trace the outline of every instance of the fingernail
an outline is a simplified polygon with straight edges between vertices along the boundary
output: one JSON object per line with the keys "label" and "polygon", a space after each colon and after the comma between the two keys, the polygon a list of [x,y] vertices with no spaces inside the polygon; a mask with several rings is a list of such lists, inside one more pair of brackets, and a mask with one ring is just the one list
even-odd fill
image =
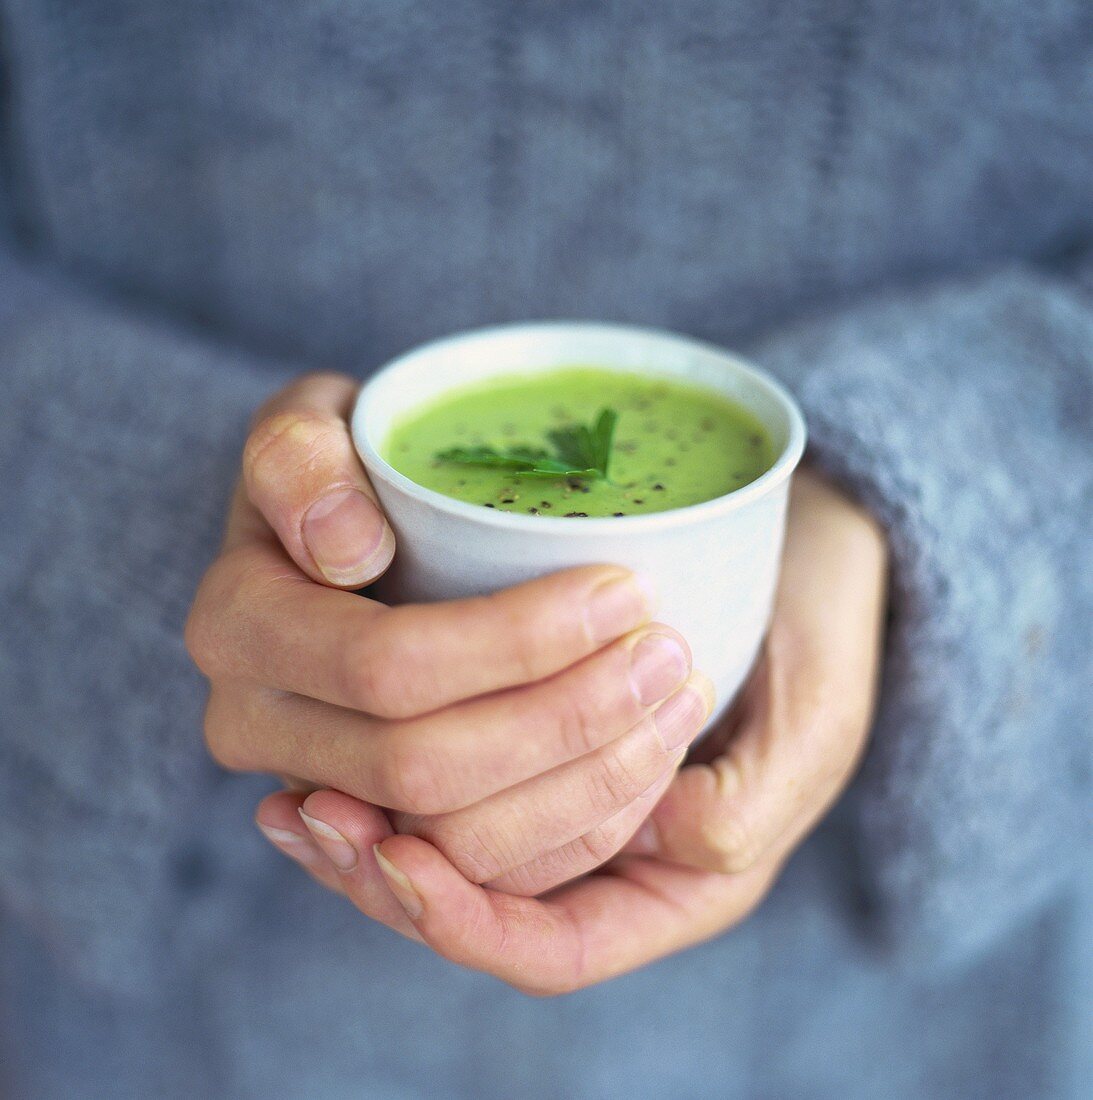
{"label": "fingernail", "polygon": [[667,696],[686,679],[689,669],[689,661],[684,649],[675,639],[663,634],[654,633],[646,636],[635,645],[631,653],[631,681],[642,705],[650,705]]}
{"label": "fingernail", "polygon": [[327,580],[338,585],[362,584],[372,578],[373,564],[393,545],[393,536],[386,521],[374,503],[359,490],[344,488],[330,492],[311,505],[303,520],[302,537],[317,566]]}
{"label": "fingernail", "polygon": [[326,823],[310,816],[301,809],[297,812],[319,846],[335,866],[342,871],[351,871],[358,863],[358,853],[349,841],[338,831]]}
{"label": "fingernail", "polygon": [[383,873],[390,889],[411,919],[415,920],[420,918],[423,913],[423,906],[420,897],[414,889],[408,877],[394,864],[381,853],[378,843],[372,847],[379,867]]}
{"label": "fingernail", "polygon": [[655,595],[651,582],[641,575],[633,574],[606,581],[592,591],[585,609],[586,619],[592,640],[597,644],[617,638],[647,621],[651,616],[656,603]]}
{"label": "fingernail", "polygon": [[312,865],[322,861],[323,857],[322,853],[308,836],[258,823],[257,827],[269,841],[275,845],[282,853],[304,864]]}
{"label": "fingernail", "polygon": [[626,851],[633,854],[646,855],[656,854],[660,849],[659,833],[651,817],[643,824],[625,847]]}
{"label": "fingernail", "polygon": [[666,750],[671,751],[689,743],[699,732],[708,714],[707,702],[698,691],[690,687],[685,687],[666,700],[653,714],[654,724]]}

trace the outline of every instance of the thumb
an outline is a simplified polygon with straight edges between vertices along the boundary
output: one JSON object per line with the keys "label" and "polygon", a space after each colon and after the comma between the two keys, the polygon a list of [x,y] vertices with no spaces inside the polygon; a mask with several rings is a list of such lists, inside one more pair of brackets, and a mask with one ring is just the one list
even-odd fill
{"label": "thumb", "polygon": [[303,376],[275,395],[260,410],[243,452],[243,480],[246,496],[268,522],[291,557],[313,579],[337,587],[358,588],[378,578],[390,564],[395,548],[394,537],[358,458],[349,432],[348,417],[359,384],[341,374],[322,373]]}

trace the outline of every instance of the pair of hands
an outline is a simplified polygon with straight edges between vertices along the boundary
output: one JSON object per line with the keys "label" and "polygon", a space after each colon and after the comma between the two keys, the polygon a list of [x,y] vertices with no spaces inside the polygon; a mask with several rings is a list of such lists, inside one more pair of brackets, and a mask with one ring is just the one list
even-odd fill
{"label": "pair of hands", "polygon": [[357,386],[344,376],[324,374],[302,378],[266,403],[248,440],[223,548],[200,587],[185,630],[190,654],[211,682],[205,737],[213,758],[229,769],[280,774],[289,788],[262,801],[256,822],[271,842],[326,886],[347,896],[361,911],[461,964],[488,972],[529,993],[560,993],[604,980],[731,928],[762,900],[784,861],[841,792],[855,768],[870,726],[881,643],[887,549],[876,523],[832,487],[807,471],[798,474],[791,497],[784,562],[773,620],[761,661],[727,716],[680,766],[714,704],[710,684],[692,665],[685,641],[669,627],[651,621],[653,597],[631,573],[606,565],[569,570],[483,598],[391,608],[349,592],[382,575],[395,553],[394,539],[353,449],[346,420]]}

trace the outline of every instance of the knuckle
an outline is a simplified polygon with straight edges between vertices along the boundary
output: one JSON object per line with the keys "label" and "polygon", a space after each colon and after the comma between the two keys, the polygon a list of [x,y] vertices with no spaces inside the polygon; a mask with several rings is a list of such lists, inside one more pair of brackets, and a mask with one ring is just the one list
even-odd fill
{"label": "knuckle", "polygon": [[392,717],[383,703],[385,698],[394,694],[391,686],[392,670],[385,655],[377,652],[370,639],[367,635],[346,647],[344,672],[344,694],[358,709],[379,717]]}
{"label": "knuckle", "polygon": [[240,737],[238,724],[232,716],[218,692],[213,691],[210,695],[205,711],[203,726],[204,740],[207,752],[216,764],[228,771],[245,771],[249,762],[245,748]]}
{"label": "knuckle", "polygon": [[248,485],[260,492],[272,492],[282,488],[286,480],[311,467],[330,451],[331,447],[344,442],[344,429],[320,413],[305,409],[274,412],[259,421],[248,437],[243,452],[243,472]]}
{"label": "knuckle", "polygon": [[587,693],[569,688],[557,693],[554,702],[555,711],[554,718],[558,736],[564,751],[569,759],[585,755],[603,743],[600,721],[589,704]]}
{"label": "knuckle", "polygon": [[536,630],[527,608],[514,602],[510,593],[502,591],[482,596],[483,606],[489,617],[497,621],[498,636],[505,638],[505,656],[522,682],[529,682],[539,679],[543,674],[544,637],[542,630]]}
{"label": "knuckle", "polygon": [[358,709],[375,716],[390,719],[411,718],[416,714],[414,685],[419,663],[403,638],[403,632],[384,628],[380,623],[373,622],[371,629],[346,647],[343,674],[345,695]]}
{"label": "knuckle", "polygon": [[601,826],[579,837],[578,842],[582,850],[594,866],[599,866],[611,859],[621,849],[626,837],[617,829]]}
{"label": "knuckle", "polygon": [[207,677],[211,677],[216,667],[219,647],[212,631],[210,619],[200,601],[195,601],[185,623],[183,637],[185,649],[198,670]]}
{"label": "knuckle", "polygon": [[[543,860],[535,860],[516,865],[510,864],[509,868],[489,879],[482,880],[482,884],[515,896],[534,897],[543,893],[556,883],[552,880],[544,886]],[[564,850],[560,854],[564,855]]]}
{"label": "knuckle", "polygon": [[713,819],[703,824],[701,833],[710,861],[710,869],[726,874],[741,874],[755,865],[763,851],[763,846],[755,830],[748,826],[738,814],[723,811]]}
{"label": "knuckle", "polygon": [[200,585],[184,628],[184,642],[188,653],[200,671],[210,679],[237,671],[246,664],[247,656],[255,641],[256,608],[261,601],[271,599],[277,586],[284,578],[284,567],[279,564],[268,566],[257,563],[246,550],[239,549],[222,555],[209,569]]}
{"label": "knuckle", "polygon": [[603,812],[617,809],[633,800],[647,784],[633,764],[622,754],[613,750],[602,753],[596,765],[589,773],[588,780],[590,801],[596,810]]}
{"label": "knuckle", "polygon": [[415,815],[432,816],[451,812],[458,808],[454,803],[446,776],[448,772],[432,760],[418,746],[396,743],[382,755],[378,767],[377,784],[388,808]]}
{"label": "knuckle", "polygon": [[231,610],[238,602],[239,577],[229,558],[221,557],[209,568],[198,589],[184,627],[184,644],[189,655],[200,671],[210,678],[226,667],[228,643],[226,625]]}
{"label": "knuckle", "polygon": [[441,818],[425,829],[426,839],[441,851],[468,881],[479,883],[488,882],[504,872],[509,864],[503,856],[497,852],[498,845],[495,837],[478,825],[453,818]]}

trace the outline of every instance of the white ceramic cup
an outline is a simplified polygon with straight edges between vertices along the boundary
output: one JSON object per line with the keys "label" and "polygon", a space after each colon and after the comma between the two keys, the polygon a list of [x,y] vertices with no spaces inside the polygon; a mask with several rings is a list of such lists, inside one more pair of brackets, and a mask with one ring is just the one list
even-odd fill
{"label": "white ceramic cup", "polygon": [[[690,642],[695,666],[716,684],[718,704],[710,723],[726,708],[749,672],[768,625],[780,560],[789,482],[805,446],[805,425],[797,405],[779,384],[741,359],[716,347],[664,331],[594,323],[547,322],[485,328],[434,341],[400,356],[375,374],[363,388],[352,415],[353,439],[396,536],[397,552],[379,593],[388,602],[434,601],[485,593],[564,568],[591,563],[616,563],[650,578],[659,596],[657,619],[677,629]],[[452,389],[500,375],[529,374],[575,364],[680,379],[715,390],[749,409],[769,431],[777,459],[760,478],[726,495],[693,506],[656,513],[605,518],[561,518],[511,513],[462,502],[418,485],[392,467],[380,454],[388,433],[399,418]]]}

